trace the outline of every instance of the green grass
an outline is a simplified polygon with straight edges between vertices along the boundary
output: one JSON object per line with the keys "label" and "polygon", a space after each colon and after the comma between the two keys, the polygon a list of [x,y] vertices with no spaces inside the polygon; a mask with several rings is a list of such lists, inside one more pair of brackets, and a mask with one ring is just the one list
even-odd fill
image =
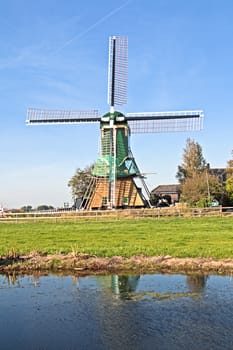
{"label": "green grass", "polygon": [[151,219],[130,219],[118,221],[94,222],[96,221],[82,222],[64,222],[52,223],[48,222],[26,223],[0,223],[0,256],[10,255],[10,252],[25,254],[35,251],[45,254],[54,253],[67,253],[71,252],[92,254],[102,257],[110,257],[115,255],[127,257],[142,254],[148,256],[170,255],[176,257],[201,257],[224,258],[233,258],[233,217],[223,218],[216,218],[171,218]]}

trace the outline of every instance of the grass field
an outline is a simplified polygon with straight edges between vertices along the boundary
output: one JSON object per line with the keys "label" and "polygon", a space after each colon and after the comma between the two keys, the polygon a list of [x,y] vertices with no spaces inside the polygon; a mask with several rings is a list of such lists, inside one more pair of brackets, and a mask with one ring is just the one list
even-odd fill
{"label": "grass field", "polygon": [[223,218],[214,217],[210,218],[163,218],[159,220],[153,219],[132,219],[117,221],[97,222],[93,221],[83,222],[64,222],[54,223],[48,222],[26,223],[0,223],[0,256],[9,256],[13,254],[27,254],[34,251],[44,254],[63,253],[85,253],[102,257],[120,256],[129,257],[142,254],[148,256],[170,255],[176,257],[198,257],[227,258],[233,258],[233,217]]}

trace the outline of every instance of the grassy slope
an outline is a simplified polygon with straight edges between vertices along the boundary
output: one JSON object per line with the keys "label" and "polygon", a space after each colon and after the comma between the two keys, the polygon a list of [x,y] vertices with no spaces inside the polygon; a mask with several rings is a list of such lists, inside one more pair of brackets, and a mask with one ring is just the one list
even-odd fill
{"label": "grassy slope", "polygon": [[93,254],[99,256],[111,256],[118,255],[128,257],[135,255],[143,254],[148,256],[169,255],[176,257],[201,257],[224,258],[233,258],[233,217],[227,218],[196,218],[192,219],[178,218],[150,219],[138,219],[122,221],[100,222],[78,222],[74,223],[70,222],[56,223],[43,222],[33,223],[0,223],[0,256],[7,255],[12,252],[22,253],[26,254],[33,251],[37,251],[41,253],[54,253],[58,252],[65,253],[72,252]]}

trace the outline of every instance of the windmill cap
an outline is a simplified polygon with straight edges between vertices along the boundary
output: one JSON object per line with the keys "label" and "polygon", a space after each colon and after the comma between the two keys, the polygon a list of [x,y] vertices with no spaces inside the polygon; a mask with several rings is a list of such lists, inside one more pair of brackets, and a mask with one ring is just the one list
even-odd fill
{"label": "windmill cap", "polygon": [[101,117],[101,121],[104,122],[109,122],[110,120],[114,120],[116,122],[121,122],[126,120],[126,118],[124,114],[120,112],[116,111],[113,113],[111,113],[109,112],[105,114]]}

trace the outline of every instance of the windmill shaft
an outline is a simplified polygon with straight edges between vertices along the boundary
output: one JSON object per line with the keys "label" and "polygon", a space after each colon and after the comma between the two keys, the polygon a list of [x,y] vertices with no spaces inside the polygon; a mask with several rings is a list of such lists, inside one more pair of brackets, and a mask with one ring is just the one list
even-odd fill
{"label": "windmill shaft", "polygon": [[112,186],[114,179],[115,176],[114,171],[114,165],[113,163],[115,162],[114,155],[113,139],[114,135],[113,130],[114,132],[113,128],[110,128],[109,137],[110,137],[109,142],[109,147],[110,145],[109,152],[110,157],[109,172],[109,191],[108,196],[109,194],[108,200],[109,206],[112,207],[113,205],[112,200],[113,190]]}
{"label": "windmill shaft", "polygon": [[110,106],[113,107],[114,105],[115,86],[115,56],[116,44],[116,40],[114,37],[113,41],[112,46],[113,44],[112,52],[113,50],[112,55],[112,73],[111,71],[112,75],[111,82],[112,83],[111,90],[111,99]]}
{"label": "windmill shaft", "polygon": [[68,119],[70,118],[65,118],[63,119],[49,119],[31,120],[27,120],[26,123],[29,124],[71,124],[88,123],[93,123],[100,122],[101,119],[99,118],[76,118]]}

